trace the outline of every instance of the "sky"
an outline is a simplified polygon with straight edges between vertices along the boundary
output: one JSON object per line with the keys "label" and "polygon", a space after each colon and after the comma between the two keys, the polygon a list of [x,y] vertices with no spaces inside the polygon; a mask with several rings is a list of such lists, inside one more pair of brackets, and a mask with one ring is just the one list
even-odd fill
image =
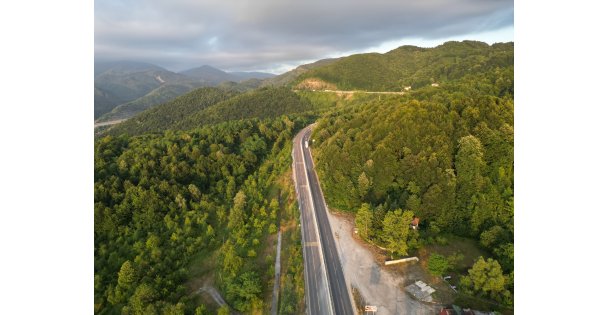
{"label": "sky", "polygon": [[227,71],[265,71],[279,74],[302,64],[325,58],[336,57],[365,52],[385,52],[406,44],[431,48],[449,40],[480,40],[488,43],[514,41],[514,0],[292,0],[95,0],[95,61],[129,60],[153,63],[173,71],[179,71],[204,65],[210,65]]}

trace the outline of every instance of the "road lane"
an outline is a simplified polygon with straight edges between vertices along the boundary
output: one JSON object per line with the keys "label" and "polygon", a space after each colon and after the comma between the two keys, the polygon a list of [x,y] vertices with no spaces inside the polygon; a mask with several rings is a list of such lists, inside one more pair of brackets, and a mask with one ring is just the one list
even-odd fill
{"label": "road lane", "polygon": [[294,179],[298,201],[300,208],[300,217],[302,237],[302,246],[304,258],[304,265],[306,293],[307,314],[313,315],[320,314],[334,314],[331,302],[327,273],[325,266],[322,260],[322,255],[319,238],[319,234],[311,196],[309,190],[303,152],[300,143],[304,132],[300,132],[294,140],[294,148],[292,152]]}
{"label": "road lane", "polygon": [[[310,137],[312,126],[308,126],[299,133],[294,140],[294,173],[298,198],[300,204],[303,239],[304,249],[313,248],[317,251],[304,252],[305,264],[307,298],[307,302],[309,314],[326,314],[330,311],[336,314],[354,314],[350,293],[348,289],[327,215],[325,203],[313,165],[311,154],[305,143]],[[327,285],[325,300],[329,298],[329,309],[321,302],[317,308],[315,304],[321,301],[321,290]],[[317,244],[307,242],[317,239]],[[319,276],[310,275],[311,271]],[[320,308],[325,307],[325,312]]]}

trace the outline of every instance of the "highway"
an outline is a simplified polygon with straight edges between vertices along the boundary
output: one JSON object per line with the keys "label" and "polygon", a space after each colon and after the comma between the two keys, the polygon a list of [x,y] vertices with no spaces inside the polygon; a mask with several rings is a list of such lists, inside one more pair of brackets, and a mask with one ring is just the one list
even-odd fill
{"label": "highway", "polygon": [[349,315],[354,313],[350,295],[339,259],[338,253],[327,215],[327,211],[322,193],[314,167],[310,150],[305,144],[310,137],[312,130],[312,124],[298,133],[294,139],[292,153],[294,178],[298,200],[300,206],[303,253],[304,255],[307,314],[313,315],[320,314],[344,314]]}

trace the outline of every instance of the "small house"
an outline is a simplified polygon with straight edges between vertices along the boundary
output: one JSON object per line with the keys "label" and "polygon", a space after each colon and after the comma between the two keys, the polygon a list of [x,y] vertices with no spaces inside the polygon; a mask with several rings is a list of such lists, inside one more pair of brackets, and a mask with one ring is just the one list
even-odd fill
{"label": "small house", "polygon": [[410,86],[405,86],[403,90],[406,91],[410,91],[412,87]]}
{"label": "small house", "polygon": [[456,315],[458,314],[454,309],[442,308],[439,314],[440,315]]}
{"label": "small house", "polygon": [[412,229],[418,229],[420,219],[418,217],[414,217],[414,218],[411,222],[410,227],[411,225]]}
{"label": "small house", "polygon": [[439,87],[439,84],[437,83],[432,83],[431,86],[434,87]]}

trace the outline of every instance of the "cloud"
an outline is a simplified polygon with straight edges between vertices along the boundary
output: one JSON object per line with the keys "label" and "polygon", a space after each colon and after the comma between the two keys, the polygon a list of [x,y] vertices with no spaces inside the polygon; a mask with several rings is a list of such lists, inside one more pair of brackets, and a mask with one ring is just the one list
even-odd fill
{"label": "cloud", "polygon": [[503,29],[513,26],[513,0],[419,0],[415,1],[397,0],[322,0],[297,1],[291,0],[115,0],[95,0],[95,56],[101,60],[125,59],[151,62],[176,70],[208,64],[221,68],[232,70],[274,69],[282,65],[295,64],[305,60],[315,60],[343,52],[358,51],[407,38],[415,38],[428,40],[460,36]]}

